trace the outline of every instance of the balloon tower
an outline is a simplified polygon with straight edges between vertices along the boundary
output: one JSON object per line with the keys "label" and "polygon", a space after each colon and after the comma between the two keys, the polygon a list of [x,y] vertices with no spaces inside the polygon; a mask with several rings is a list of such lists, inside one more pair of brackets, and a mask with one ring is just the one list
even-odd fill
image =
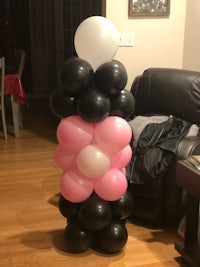
{"label": "balloon tower", "polygon": [[113,59],[117,51],[118,45],[118,32],[110,21],[100,16],[94,16],[86,19],[78,26],[74,38],[75,48],[78,56],[68,59],[64,64],[60,73],[61,89],[57,90],[51,95],[50,104],[52,112],[61,119],[56,132],[58,143],[55,148],[54,157],[55,162],[63,171],[60,183],[59,211],[68,220],[64,232],[64,238],[67,251],[71,253],[81,253],[90,248],[106,253],[117,253],[121,251],[127,242],[128,236],[126,225],[126,219],[130,214],[133,208],[133,200],[127,189],[126,168],[132,156],[132,151],[129,144],[132,137],[132,131],[126,119],[134,112],[134,99],[131,93],[125,89],[127,81],[127,72],[122,63]]}

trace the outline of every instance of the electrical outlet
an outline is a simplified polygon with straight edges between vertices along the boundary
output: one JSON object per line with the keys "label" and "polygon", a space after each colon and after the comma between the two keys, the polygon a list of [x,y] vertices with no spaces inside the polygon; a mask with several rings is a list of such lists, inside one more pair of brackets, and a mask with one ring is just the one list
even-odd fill
{"label": "electrical outlet", "polygon": [[134,45],[134,36],[133,32],[119,32],[119,46],[124,47],[133,47]]}

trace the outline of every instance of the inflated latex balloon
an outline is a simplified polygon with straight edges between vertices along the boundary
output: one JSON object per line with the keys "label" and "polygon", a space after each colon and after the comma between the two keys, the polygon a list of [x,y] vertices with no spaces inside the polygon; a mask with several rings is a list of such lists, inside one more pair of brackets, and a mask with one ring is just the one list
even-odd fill
{"label": "inflated latex balloon", "polygon": [[60,183],[60,190],[62,195],[69,201],[75,203],[83,202],[84,201],[92,194],[93,190],[93,183],[89,181],[80,175],[78,172],[74,171],[67,171],[63,176]]}
{"label": "inflated latex balloon", "polygon": [[76,168],[76,157],[74,153],[72,152],[70,152],[63,147],[62,145],[58,144],[55,149],[54,154],[54,160],[58,167],[59,167],[65,171],[69,169],[69,168],[71,169]]}
{"label": "inflated latex balloon", "polygon": [[73,203],[64,198],[61,194],[59,199],[58,206],[58,207],[61,214],[66,218],[70,220],[74,218],[77,218],[78,216],[79,209],[80,205],[80,203]]}
{"label": "inflated latex balloon", "polygon": [[126,191],[126,193],[122,196],[118,200],[110,202],[110,204],[114,213],[114,217],[115,217],[121,220],[129,217],[133,211],[134,207],[134,199],[130,192]]}
{"label": "inflated latex balloon", "polygon": [[95,246],[100,250],[105,253],[117,253],[121,251],[127,242],[128,238],[128,233],[126,228],[122,223],[117,221],[114,221],[112,222],[104,228],[102,230],[98,231],[95,240]]}
{"label": "inflated latex balloon", "polygon": [[81,150],[77,156],[77,165],[81,173],[86,176],[91,177],[96,177],[104,175],[107,170],[109,169],[110,165],[110,161],[109,156],[100,149],[97,145],[92,144],[85,147]]}
{"label": "inflated latex balloon", "polygon": [[68,116],[75,115],[77,115],[77,100],[74,96],[70,96],[65,90],[61,89],[57,90],[56,90],[51,94],[50,101],[50,107],[53,114],[57,117],[62,119]]}
{"label": "inflated latex balloon", "polygon": [[64,64],[60,73],[60,78],[62,85],[63,88],[68,94],[77,95],[92,85],[94,80],[94,72],[90,64],[86,61],[80,58],[78,58],[74,57],[67,60]]}
{"label": "inflated latex balloon", "polygon": [[116,54],[118,48],[119,34],[114,25],[107,18],[100,16],[93,16],[84,20],[78,27],[75,33],[74,39],[74,43],[75,49],[79,57],[84,59],[88,61],[92,66],[95,71],[99,65],[104,63],[113,59]]}
{"label": "inflated latex balloon", "polygon": [[112,216],[112,211],[111,207],[108,202],[100,198],[94,194],[89,198],[81,204],[79,212],[79,219],[82,224],[89,230],[92,231],[96,231],[101,229],[107,225],[111,220]]}
{"label": "inflated latex balloon", "polygon": [[131,92],[125,89],[118,94],[110,98],[111,104],[111,106],[110,115],[122,117],[122,118],[127,119],[134,113],[135,107],[135,99]]}
{"label": "inflated latex balloon", "polygon": [[121,171],[126,177],[127,172],[126,174],[126,168],[125,167],[121,169]]}
{"label": "inflated latex balloon", "polygon": [[89,249],[91,242],[91,233],[87,230],[78,222],[72,222],[74,223],[69,223],[65,229],[65,232],[64,239],[67,251],[73,253],[81,253]]}
{"label": "inflated latex balloon", "polygon": [[118,93],[125,88],[127,81],[127,73],[125,68],[123,64],[120,62],[116,60],[111,60],[113,61],[107,62],[99,66],[95,73],[95,84],[97,88],[97,89],[101,90],[106,93],[106,94],[111,96],[114,95]]}
{"label": "inflated latex balloon", "polygon": [[130,161],[132,157],[132,149],[130,145],[128,145],[121,150],[119,152],[113,153],[110,154],[110,158],[111,164],[110,168],[116,168],[121,169],[127,166]]}
{"label": "inflated latex balloon", "polygon": [[132,136],[132,131],[130,126],[127,121],[120,117],[114,116],[109,116],[103,121],[97,124],[95,128],[95,139],[98,145],[103,149],[112,153],[117,152],[122,149],[129,144]]}
{"label": "inflated latex balloon", "polygon": [[123,173],[120,170],[116,169],[109,169],[111,170],[107,171],[105,175],[99,178],[95,179],[94,180],[94,190],[99,197],[105,200],[109,201],[113,201],[117,200],[123,195],[124,195],[127,189],[127,180]]}
{"label": "inflated latex balloon", "polygon": [[99,122],[103,120],[109,115],[110,109],[110,99],[104,94],[96,89],[90,88],[83,94],[82,94],[78,100],[78,105],[77,103],[78,109],[78,115],[84,120],[88,122],[93,123]]}
{"label": "inflated latex balloon", "polygon": [[57,129],[57,138],[60,144],[64,147],[69,151],[74,152],[79,151],[87,145],[90,144],[93,138],[94,129],[92,124],[87,123],[78,116],[70,116],[60,121],[58,126]]}

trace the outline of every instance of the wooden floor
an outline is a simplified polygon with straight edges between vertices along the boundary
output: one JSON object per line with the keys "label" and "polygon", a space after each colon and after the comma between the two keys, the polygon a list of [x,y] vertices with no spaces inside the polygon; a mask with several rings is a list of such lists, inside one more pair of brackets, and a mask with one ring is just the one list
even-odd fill
{"label": "wooden floor", "polygon": [[63,231],[66,225],[66,221],[59,212],[57,206],[59,187],[59,182],[61,175],[61,170],[56,167],[53,160],[53,152],[56,144],[55,129],[55,125],[44,116],[40,115],[34,116],[30,112],[25,116],[24,123],[24,127],[19,138],[14,138],[11,132],[7,141],[0,137],[0,267],[92,267],[131,267],[135,266],[140,267],[186,267],[187,265],[179,256],[174,248],[174,244],[179,238],[176,231],[172,231],[159,229],[153,229],[127,222],[127,229],[129,234],[128,241],[122,252],[117,254],[111,255],[101,254],[90,249],[84,253],[78,254],[72,254],[66,253],[63,238]]}

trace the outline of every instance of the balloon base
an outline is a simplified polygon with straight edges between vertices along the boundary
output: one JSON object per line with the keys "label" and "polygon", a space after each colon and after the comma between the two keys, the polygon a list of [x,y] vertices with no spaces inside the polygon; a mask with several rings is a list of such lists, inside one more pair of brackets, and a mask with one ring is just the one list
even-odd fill
{"label": "balloon base", "polygon": [[121,198],[115,201],[106,201],[94,193],[85,201],[81,203],[74,203],[67,201],[61,194],[58,205],[60,213],[67,218],[67,224],[64,233],[64,241],[67,253],[82,253],[90,249],[92,249],[100,253],[107,254],[111,254],[120,253],[127,242],[128,238],[128,233],[126,227],[126,220],[130,215],[133,209],[133,199],[131,194],[127,191]]}

